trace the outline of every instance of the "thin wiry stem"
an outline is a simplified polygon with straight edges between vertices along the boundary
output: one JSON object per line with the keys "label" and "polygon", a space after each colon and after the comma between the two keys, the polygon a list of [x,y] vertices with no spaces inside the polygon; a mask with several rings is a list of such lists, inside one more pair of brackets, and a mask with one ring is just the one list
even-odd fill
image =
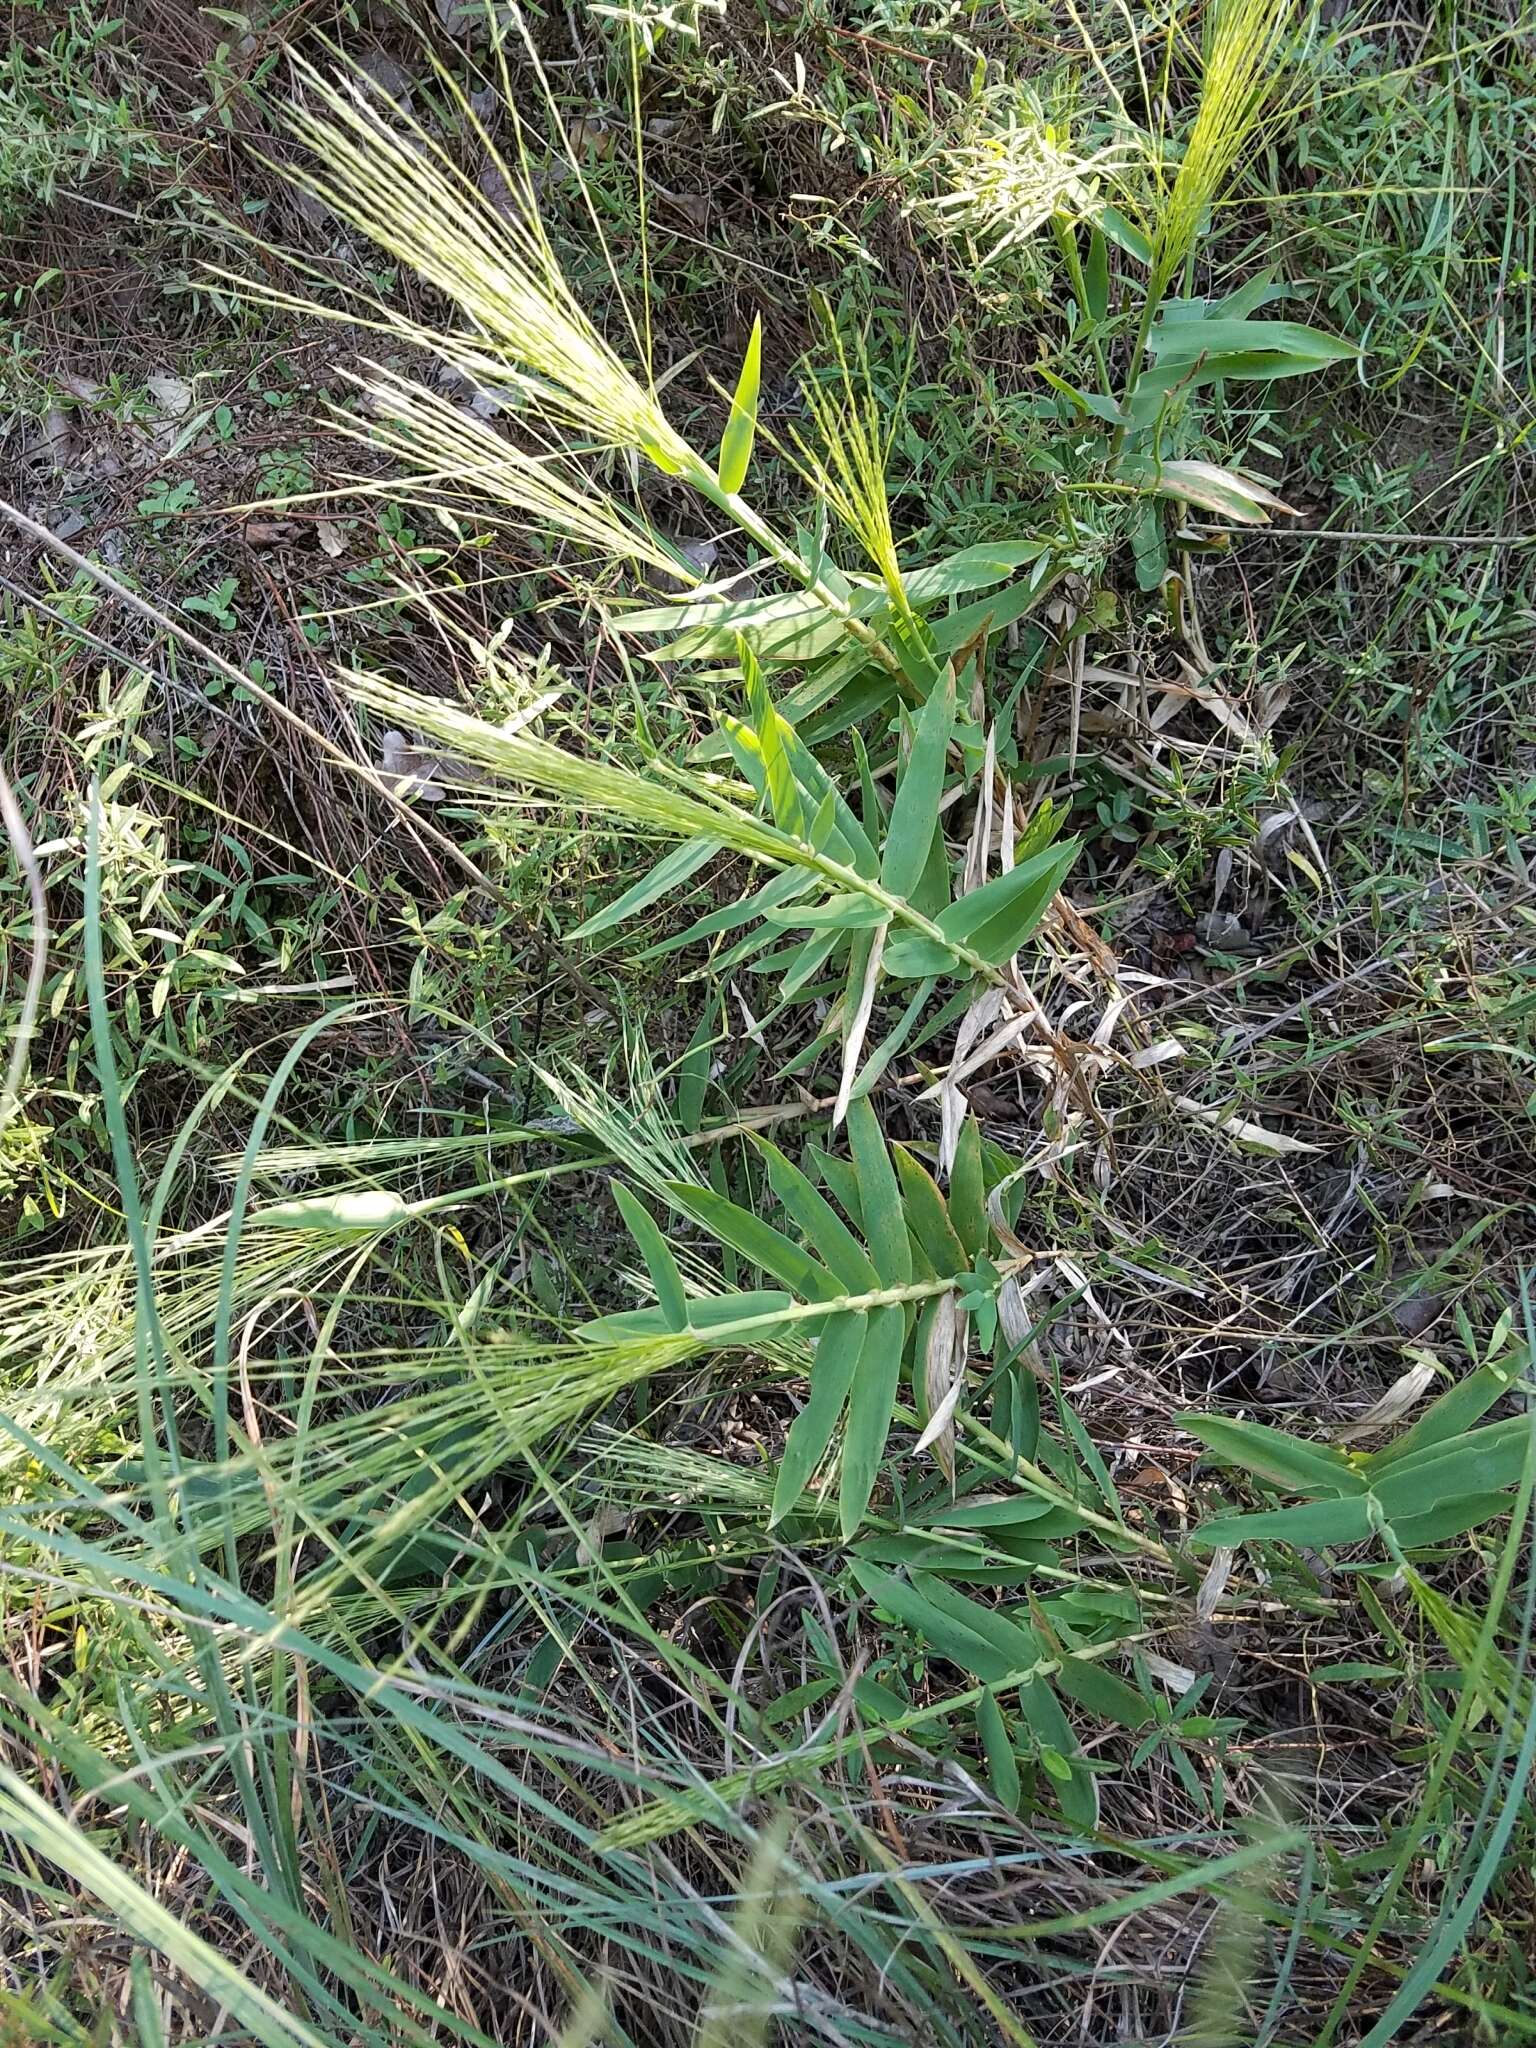
{"label": "thin wiry stem", "polygon": [[26,878],[32,913],[32,935],[29,971],[0,1102],[0,1137],[20,1108],[20,1092],[42,994],[48,958],[49,931],[46,892],[31,836],[3,763],[0,759],[0,815],[18,868]]}

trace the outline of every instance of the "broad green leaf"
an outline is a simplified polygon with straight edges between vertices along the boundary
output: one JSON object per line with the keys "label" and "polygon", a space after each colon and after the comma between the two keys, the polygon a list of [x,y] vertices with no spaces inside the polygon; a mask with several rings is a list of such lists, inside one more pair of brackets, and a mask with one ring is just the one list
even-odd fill
{"label": "broad green leaf", "polygon": [[1040,1607],[1040,1619],[1054,1649],[1060,1646],[1052,1631],[1067,1631],[1067,1639],[1081,1636],[1097,1642],[1114,1638],[1139,1625],[1142,1609],[1137,1595],[1126,1587],[1099,1580],[1084,1580]]}
{"label": "broad green leaf", "polygon": [[[767,961],[761,957],[780,935],[780,928],[765,919],[762,924],[749,930],[732,946],[712,960],[711,969],[718,987],[724,978],[739,965],[753,963],[752,972],[770,971]],[[841,942],[841,935],[834,929],[832,936],[835,942]]]}
{"label": "broad green leaf", "polygon": [[897,1143],[892,1149],[909,1227],[924,1251],[936,1277],[960,1276],[968,1270],[967,1256],[953,1225],[942,1192],[924,1167],[906,1148]]}
{"label": "broad green leaf", "polygon": [[831,1317],[818,1341],[811,1370],[809,1397],[789,1430],[774,1493],[770,1522],[778,1522],[795,1507],[824,1455],[849,1394],[866,1339],[867,1317],[862,1311]]}
{"label": "broad green leaf", "polygon": [[1054,1678],[1058,1690],[1099,1718],[1135,1731],[1157,1719],[1156,1707],[1133,1687],[1101,1663],[1068,1654],[1063,1657]]}
{"label": "broad green leaf", "polygon": [[808,1151],[818,1174],[853,1224],[856,1231],[867,1237],[859,1191],[857,1173],[851,1161],[833,1157],[818,1146],[811,1146]]}
{"label": "broad green leaf", "polygon": [[809,1178],[773,1142],[757,1134],[751,1140],[765,1159],[770,1185],[776,1198],[841,1282],[852,1291],[873,1291],[881,1282],[861,1243]]}
{"label": "broad green leaf", "polygon": [[729,753],[759,799],[767,796],[768,782],[766,767],[763,761],[761,745],[755,729],[726,712],[720,720],[720,737],[724,747]]}
{"label": "broad green leaf", "polygon": [[847,1125],[865,1237],[883,1287],[900,1287],[911,1280],[911,1256],[903,1205],[889,1155],[873,1109],[865,1097],[850,1104]]}
{"label": "broad green leaf", "polygon": [[1366,1540],[1372,1533],[1371,1505],[1367,1496],[1312,1501],[1274,1511],[1220,1518],[1193,1531],[1188,1541],[1196,1548],[1236,1547],[1248,1542],[1285,1543],[1300,1548],[1343,1546]]}
{"label": "broad green leaf", "polygon": [[916,884],[909,894],[912,908],[927,918],[934,919],[949,905],[953,891],[953,880],[949,855],[941,828],[932,833],[927,861]]}
{"label": "broad green leaf", "polygon": [[[742,640],[753,647],[762,660],[776,666],[804,664],[846,645],[848,634],[844,622],[816,598],[797,592],[764,599],[697,601],[687,607],[660,608],[648,613],[618,614],[616,623],[629,632],[661,630],[653,622],[667,611],[687,611],[697,620],[675,638],[647,650],[647,658],[658,663],[718,658],[735,663]],[[851,609],[874,624],[888,608],[877,593],[865,591]]]}
{"label": "broad green leaf", "polygon": [[794,905],[767,913],[768,922],[779,926],[820,930],[833,929],[841,931],[869,930],[886,921],[887,914],[877,902],[860,893],[849,891],[829,896],[820,903],[799,907]]}
{"label": "broad green leaf", "polygon": [[1420,1512],[1401,1513],[1390,1520],[1393,1533],[1404,1550],[1444,1541],[1511,1512],[1513,1504],[1512,1495],[1507,1491],[1456,1497]]}
{"label": "broad green leaf", "polygon": [[819,746],[845,732],[856,732],[861,722],[889,714],[899,686],[889,670],[875,664],[864,646],[845,646],[840,654],[809,671],[786,695],[786,708],[792,707],[808,744]]}
{"label": "broad green leaf", "polygon": [[675,1118],[682,1131],[690,1136],[699,1130],[710,1081],[711,1054],[722,1033],[717,1003],[712,1000],[705,1003],[687,1048],[675,1067]]}
{"label": "broad green leaf", "polygon": [[946,751],[953,732],[955,706],[953,678],[946,670],[934,684],[916,722],[911,748],[899,779],[888,823],[881,868],[881,882],[894,897],[911,898],[925,869],[939,821],[939,808],[944,786]]}
{"label": "broad green leaf", "polygon": [[749,645],[742,639],[737,647],[775,824],[795,838],[805,838],[807,830],[805,804],[785,747],[785,733],[792,730],[776,711],[768,692],[761,668]]}
{"label": "broad green leaf", "polygon": [[757,419],[760,383],[761,351],[761,315],[755,318],[731,405],[730,415],[723,433],[716,476],[722,490],[731,496],[740,491],[748,473]]}
{"label": "broad green leaf", "polygon": [[903,575],[903,583],[909,602],[918,610],[945,597],[963,594],[992,585],[1037,560],[1051,545],[1042,539],[1012,543],[988,543],[965,548],[923,568]]}
{"label": "broad green leaf", "polygon": [[[926,1647],[970,1675],[989,1683],[1004,1683],[1038,1661],[1038,1649],[1027,1636],[1014,1649],[1003,1649],[987,1636],[937,1603],[937,1594],[951,1590],[935,1579],[909,1582],[862,1560],[853,1560],[849,1569],[858,1583],[878,1604],[919,1637]],[[957,1594],[962,1609],[973,1606]]]}
{"label": "broad green leaf", "polygon": [[980,1127],[974,1115],[968,1111],[961,1129],[949,1182],[949,1215],[968,1257],[974,1258],[985,1250],[989,1237]]}
{"label": "broad green leaf", "polygon": [[676,1206],[701,1224],[720,1240],[807,1300],[835,1300],[843,1293],[831,1274],[791,1240],[753,1214],[713,1190],[681,1182],[668,1182],[665,1189]]}
{"label": "broad green leaf", "polygon": [[680,1271],[666,1239],[647,1209],[622,1183],[614,1181],[612,1191],[625,1222],[640,1250],[653,1284],[667,1329],[674,1333],[684,1331],[688,1322],[687,1299]]}
{"label": "broad green leaf", "polygon": [[1010,1529],[1033,1525],[1059,1512],[1049,1499],[1016,1493],[1007,1497],[952,1503],[947,1500],[912,1517],[913,1526],[930,1526],[959,1530],[987,1530]]}
{"label": "broad green leaf", "polygon": [[911,1702],[909,1696],[866,1676],[855,1678],[851,1688],[854,1701],[861,1712],[877,1725],[901,1721],[910,1712]]}
{"label": "broad green leaf", "polygon": [[1241,352],[1275,354],[1311,367],[1358,358],[1361,352],[1354,344],[1297,322],[1208,317],[1158,321],[1147,338],[1147,350],[1163,364],[1189,362],[1203,356]]}
{"label": "broad green leaf", "polygon": [[825,544],[825,508],[818,508],[816,533],[797,526],[795,533],[796,551],[812,575],[824,583],[844,600],[851,596],[853,586],[850,578],[844,573],[828,551]]}
{"label": "broad green leaf", "polygon": [[994,1796],[1009,1810],[1017,1810],[1021,1788],[1018,1764],[1002,1712],[992,1691],[989,1687],[976,1704],[976,1722],[987,1763],[988,1776]]}
{"label": "broad green leaf", "polygon": [[654,902],[687,881],[720,850],[720,842],[709,837],[685,842],[673,849],[651,868],[649,872],[611,904],[584,922],[568,935],[573,940],[591,940],[650,906]]}
{"label": "broad green leaf", "polygon": [[910,1532],[861,1539],[856,1547],[860,1555],[879,1563],[971,1585],[992,1585],[1017,1589],[1027,1585],[1037,1574],[1040,1567],[1059,1565],[1059,1553],[1050,1542],[1009,1535],[989,1539],[956,1537],[946,1540],[933,1534],[926,1536]]}
{"label": "broad green leaf", "polygon": [[1058,1381],[1055,1388],[1057,1408],[1064,1431],[1071,1440],[1084,1467],[1092,1479],[1110,1515],[1124,1526],[1124,1516],[1117,1492],[1103,1458],[1081,1419],[1065,1398]]}
{"label": "broad green leaf", "polygon": [[1142,374],[1125,415],[1133,428],[1143,428],[1153,422],[1174,393],[1182,397],[1220,382],[1268,384],[1313,373],[1327,366],[1318,361],[1295,358],[1275,353],[1235,352],[1198,357],[1191,362],[1167,362]]}
{"label": "broad green leaf", "polygon": [[1178,321],[1199,321],[1217,317],[1246,319],[1261,308],[1293,296],[1293,286],[1275,281],[1273,269],[1257,274],[1236,291],[1214,300],[1204,297],[1171,297],[1165,300],[1160,310],[1161,319],[1171,324]]}
{"label": "broad green leaf", "polygon": [[1065,1816],[1079,1827],[1096,1828],[1099,1815],[1097,1784],[1092,1774],[1079,1761],[1079,1747],[1073,1729],[1052,1688],[1044,1678],[1036,1678],[1019,1687],[1020,1708],[1039,1744],[1041,1760],[1055,1784],[1057,1797]]}
{"label": "broad green leaf", "polygon": [[849,1540],[863,1520],[885,1450],[900,1381],[907,1321],[900,1304],[885,1304],[872,1310],[853,1378],[843,1447],[839,1501],[840,1523],[844,1541]]}
{"label": "broad green leaf", "polygon": [[815,598],[798,590],[733,600],[714,597],[692,597],[663,605],[616,612],[613,622],[620,631],[647,633],[683,632],[702,629],[723,634],[722,649],[731,651],[729,635],[736,631],[757,630],[777,624],[791,624],[825,613],[825,607]]}
{"label": "broad green leaf", "polygon": [[[737,1324],[751,1322],[791,1309],[794,1297],[782,1290],[775,1289],[688,1299],[689,1330],[706,1337]],[[584,1343],[609,1344],[632,1338],[650,1338],[672,1334],[659,1306],[601,1316],[577,1327],[573,1334]]]}
{"label": "broad green leaf", "polygon": [[[802,727],[805,740],[819,744],[891,705],[897,686],[887,670],[871,667],[864,649],[856,649],[811,673],[786,693],[780,708]],[[1043,554],[1030,576],[946,614],[932,617],[926,626],[936,655],[953,654],[970,644],[984,625],[998,633],[1041,603],[1055,580],[1050,573],[1053,556]]]}
{"label": "broad green leaf", "polygon": [[1520,1480],[1533,1423],[1526,1415],[1471,1431],[1447,1444],[1429,1447],[1372,1476],[1373,1490],[1388,1518],[1423,1512],[1449,1501],[1514,1486]]}
{"label": "broad green leaf", "polygon": [[921,933],[899,930],[888,942],[882,960],[884,972],[891,978],[909,980],[956,972],[960,964],[948,946]]}
{"label": "broad green leaf", "polygon": [[980,955],[992,965],[1001,966],[1011,958],[1039,924],[1077,855],[1079,842],[1070,841],[1023,860],[1008,872],[956,900],[935,920],[947,939]]}
{"label": "broad green leaf", "polygon": [[779,990],[779,1002],[784,1003],[791,1001],[822,967],[841,943],[841,934],[835,929],[814,936],[794,951],[792,958],[786,961],[780,956],[784,977]]}
{"label": "broad green leaf", "polygon": [[883,836],[886,809],[878,786],[875,781],[868,751],[861,734],[855,729],[850,736],[859,778],[859,815],[862,826],[871,843],[878,843]]}
{"label": "broad green leaf", "polygon": [[1049,386],[1068,402],[1077,414],[1089,414],[1102,420],[1107,424],[1119,426],[1125,423],[1126,416],[1119,404],[1099,393],[1087,391],[1063,378],[1045,365],[1035,365],[1037,372]]}
{"label": "broad green leaf", "polygon": [[1484,1365],[1441,1394],[1402,1437],[1378,1452],[1362,1456],[1360,1462],[1373,1481],[1379,1473],[1409,1457],[1455,1438],[1474,1425],[1511,1387],[1519,1377],[1519,1366]]}
{"label": "broad green leaf", "polygon": [[1236,1465],[1275,1485],[1306,1494],[1357,1495],[1365,1492],[1368,1483],[1341,1450],[1302,1441],[1270,1426],[1204,1414],[1183,1414],[1176,1418],[1179,1427],[1187,1430],[1225,1462]]}
{"label": "broad green leaf", "polygon": [[819,853],[825,851],[836,833],[837,819],[834,792],[829,789],[818,805],[807,831],[807,838],[813,849]]}
{"label": "broad green leaf", "polygon": [[1098,223],[1108,240],[1145,267],[1150,267],[1153,259],[1153,247],[1147,236],[1131,224],[1119,209],[1111,205],[1104,205],[1097,215]]}
{"label": "broad green leaf", "polygon": [[1132,532],[1131,543],[1138,589],[1145,591],[1158,590],[1168,569],[1168,553],[1164,511],[1154,499],[1149,498]]}
{"label": "broad green leaf", "polygon": [[1101,225],[1095,225],[1091,231],[1087,258],[1084,267],[1084,282],[1088,314],[1095,324],[1101,323],[1107,318],[1109,297],[1109,276],[1108,241]]}
{"label": "broad green leaf", "polygon": [[[1006,1659],[1009,1673],[1023,1672],[1047,1655],[1034,1628],[1014,1620],[998,1608],[972,1600],[944,1581],[920,1577],[914,1581],[930,1604],[950,1622],[981,1637],[999,1657]],[[986,1675],[977,1669],[977,1677]]]}
{"label": "broad green leaf", "polygon": [[835,826],[825,845],[831,857],[852,866],[858,874],[872,879],[878,875],[879,863],[871,841],[834,780],[825,771],[781,712],[779,722],[783,745],[796,779],[810,802],[819,807],[830,801]]}

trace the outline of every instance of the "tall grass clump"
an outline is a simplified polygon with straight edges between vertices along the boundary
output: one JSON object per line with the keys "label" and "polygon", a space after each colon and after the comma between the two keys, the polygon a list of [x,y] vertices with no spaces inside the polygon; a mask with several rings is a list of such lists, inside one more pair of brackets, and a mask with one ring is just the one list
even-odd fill
{"label": "tall grass clump", "polygon": [[[923,28],[920,98],[795,87],[777,113],[852,144],[950,167],[948,198],[896,208],[966,314],[1037,290],[1015,380],[972,360],[935,415],[920,343],[877,287],[816,308],[797,384],[781,377],[772,304],[740,323],[723,380],[655,374],[649,197],[575,149],[532,28],[498,8],[425,78],[417,116],[359,71],[295,61],[297,185],[411,275],[400,293],[347,261],[313,271],[325,305],[247,285],[269,308],[361,326],[373,355],[330,423],[358,468],[315,495],[436,507],[452,540],[361,568],[345,508],[314,531],[345,598],[301,628],[370,616],[315,686],[347,742],[385,757],[396,834],[426,805],[487,872],[446,901],[383,837],[357,856],[364,920],[300,982],[288,940],[321,927],[297,876],[209,892],[208,929],[249,911],[282,967],[226,994],[228,1054],[205,1060],[161,994],[174,1087],[149,1087],[123,1019],[147,954],[195,940],[111,900],[103,838],[117,789],[161,757],[124,719],[71,761],[84,817],[72,979],[25,978],[2,1118],[57,1032],[73,1115],[102,1160],[45,1250],[0,1274],[0,1821],[8,1851],[0,2001],[18,2041],[326,2047],[985,2047],[1116,2040],[1389,2041],[1414,2024],[1536,2038],[1528,1975],[1536,1328],[1509,1246],[1509,1139],[1493,1113],[1523,1011],[1518,972],[1470,1046],[1478,1087],[1455,1107],[1503,1178],[1478,1194],[1397,1117],[1401,1074],[1460,1061],[1481,956],[1465,931],[1524,860],[1515,798],[1468,798],[1465,897],[1424,817],[1365,847],[1357,757],[1336,833],[1276,728],[1300,628],[1259,617],[1281,582],[1321,607],[1324,576],[1219,566],[1285,503],[1246,451],[1284,433],[1289,382],[1358,359],[1356,344],[1275,313],[1285,287],[1255,262],[1232,274],[1218,233],[1308,48],[1294,0],[1217,0],[1084,49],[1105,103],[946,149],[924,125],[964,112]],[[643,166],[678,16],[602,14]],[[933,443],[988,518],[961,547],[912,481]],[[1359,741],[1374,799],[1439,712],[1424,692],[1396,754]],[[594,254],[607,323],[562,265],[564,205]],[[1436,886],[1399,898],[1384,866],[1430,843]],[[899,19],[816,39],[891,61]],[[217,707],[243,741],[283,675]],[[729,122],[735,71],[679,72]],[[1395,919],[1442,952],[1370,955]],[[953,45],[987,114],[986,52]],[[499,116],[465,83],[475,62],[500,79]],[[298,520],[248,546],[298,551]]]}

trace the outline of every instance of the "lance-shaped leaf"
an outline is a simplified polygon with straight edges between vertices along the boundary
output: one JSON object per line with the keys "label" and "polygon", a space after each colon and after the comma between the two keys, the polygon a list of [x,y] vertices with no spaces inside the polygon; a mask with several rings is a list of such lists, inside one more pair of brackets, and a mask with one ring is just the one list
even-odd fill
{"label": "lance-shaped leaf", "polygon": [[872,1310],[854,1374],[844,1441],[839,1506],[841,1528],[845,1541],[853,1535],[864,1518],[885,1451],[899,1387],[906,1339],[906,1314],[899,1304],[884,1304]]}
{"label": "lance-shaped leaf", "polygon": [[1019,862],[1013,869],[958,899],[936,921],[946,938],[975,952],[992,965],[1000,966],[1009,961],[1039,924],[1070,869],[1080,846],[1072,840]]}
{"label": "lance-shaped leaf", "polygon": [[1195,1530],[1189,1541],[1198,1548],[1234,1548],[1247,1542],[1281,1542],[1304,1548],[1334,1547],[1367,1540],[1375,1525],[1368,1495],[1306,1502],[1280,1510],[1218,1519]]}
{"label": "lance-shaped leaf", "polygon": [[1512,1487],[1520,1480],[1533,1427],[1532,1419],[1523,1415],[1469,1431],[1448,1443],[1430,1444],[1372,1476],[1371,1488],[1387,1517],[1395,1524],[1399,1516],[1424,1512],[1442,1503]]}
{"label": "lance-shaped leaf", "polygon": [[1440,1396],[1398,1440],[1379,1451],[1362,1456],[1358,1462],[1372,1477],[1420,1452],[1448,1443],[1476,1424],[1518,1379],[1521,1353],[1509,1364],[1485,1364]]}
{"label": "lance-shaped leaf", "polygon": [[[1353,343],[1298,322],[1216,316],[1163,318],[1151,328],[1146,349],[1162,365],[1192,365],[1222,358],[1252,359],[1252,374],[1267,377],[1305,374],[1338,362],[1358,360],[1361,352]],[[1240,369],[1217,372],[1223,375],[1242,375]]]}
{"label": "lance-shaped leaf", "polygon": [[842,1486],[838,1492],[838,1511],[845,1543],[862,1521],[883,1460],[901,1378],[901,1361],[907,1340],[907,1317],[899,1305],[887,1303],[871,1312],[848,1401],[848,1417],[842,1449]]}
{"label": "lance-shaped leaf", "polygon": [[864,1590],[935,1653],[972,1676],[994,1685],[1019,1680],[1042,1660],[1042,1649],[1034,1633],[1013,1623],[993,1609],[985,1608],[926,1574],[905,1580],[859,1559],[850,1564],[851,1573]]}
{"label": "lance-shaped leaf", "polygon": [[852,1312],[831,1317],[818,1340],[811,1372],[809,1397],[789,1431],[774,1492],[770,1522],[777,1522],[794,1509],[826,1451],[845,1405],[866,1343],[868,1316],[863,1312]]}
{"label": "lance-shaped leaf", "polygon": [[682,886],[711,858],[720,851],[721,841],[705,837],[683,843],[673,849],[615,901],[585,921],[569,935],[572,939],[591,940],[644,910],[674,889]]}
{"label": "lance-shaped leaf", "polygon": [[765,1159],[770,1185],[780,1203],[844,1285],[855,1291],[877,1291],[881,1280],[859,1240],[808,1177],[771,1141],[757,1134],[751,1141]]}
{"label": "lance-shaped leaf", "polygon": [[946,751],[953,733],[955,706],[953,675],[947,670],[937,679],[917,720],[908,757],[900,775],[888,823],[881,865],[881,883],[891,894],[904,898],[912,896],[926,867],[938,822],[940,800],[943,795]]}
{"label": "lance-shaped leaf", "polygon": [[[784,1317],[795,1308],[795,1298],[785,1290],[776,1289],[689,1298],[687,1334],[726,1346],[740,1327],[742,1331],[741,1341],[768,1336],[775,1319]],[[597,1345],[617,1344],[628,1338],[660,1338],[672,1334],[660,1306],[609,1314],[580,1325],[574,1333],[582,1343]]]}
{"label": "lance-shaped leaf", "polygon": [[1364,1494],[1368,1482],[1344,1452],[1334,1447],[1304,1442],[1270,1426],[1211,1415],[1183,1414],[1177,1422],[1226,1462],[1238,1465],[1270,1483],[1310,1495],[1347,1496]]}
{"label": "lance-shaped leaf", "polygon": [[751,1212],[714,1191],[683,1182],[667,1182],[667,1193],[678,1209],[703,1225],[710,1233],[809,1301],[832,1301],[844,1293],[830,1272],[790,1239]]}
{"label": "lance-shaped leaf", "polygon": [[912,1278],[912,1268],[906,1218],[896,1178],[879,1124],[868,1100],[862,1097],[851,1106],[848,1117],[849,1140],[857,1181],[860,1211],[871,1255],[884,1287],[902,1286]]}
{"label": "lance-shaped leaf", "polygon": [[649,1212],[620,1182],[613,1183],[614,1196],[626,1224],[638,1245],[655,1289],[665,1325],[670,1332],[682,1332],[688,1325],[687,1299],[680,1271],[664,1236]]}
{"label": "lance-shaped leaf", "polygon": [[961,1130],[949,1179],[948,1213],[953,1227],[969,1257],[973,1258],[986,1248],[988,1235],[985,1180],[980,1126],[974,1115],[967,1115]]}
{"label": "lance-shaped leaf", "polygon": [[898,1144],[892,1148],[909,1226],[937,1276],[959,1276],[967,1271],[969,1260],[951,1218],[949,1207],[931,1175],[907,1148]]}
{"label": "lance-shaped leaf", "polygon": [[739,653],[756,737],[775,823],[784,831],[799,839],[807,836],[807,815],[803,793],[797,780],[784,742],[792,729],[772,705],[759,663],[744,640],[739,643]]}
{"label": "lance-shaped leaf", "polygon": [[740,491],[747,476],[757,421],[761,364],[761,315],[754,320],[722,440],[717,468],[717,477],[721,490],[732,495]]}
{"label": "lance-shaped leaf", "polygon": [[987,1763],[988,1775],[993,1792],[1001,1804],[1011,1810],[1018,1808],[1021,1790],[1019,1767],[1012,1741],[994,1692],[989,1686],[983,1693],[976,1706],[976,1722]]}

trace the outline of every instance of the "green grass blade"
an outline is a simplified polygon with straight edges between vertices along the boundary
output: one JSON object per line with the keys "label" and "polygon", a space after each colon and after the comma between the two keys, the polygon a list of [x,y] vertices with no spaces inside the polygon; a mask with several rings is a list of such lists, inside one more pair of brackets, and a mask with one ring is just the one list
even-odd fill
{"label": "green grass blade", "polygon": [[761,368],[761,314],[754,319],[742,366],[732,398],[729,418],[723,433],[717,468],[717,477],[721,490],[731,496],[741,491],[748,473],[757,421]]}

